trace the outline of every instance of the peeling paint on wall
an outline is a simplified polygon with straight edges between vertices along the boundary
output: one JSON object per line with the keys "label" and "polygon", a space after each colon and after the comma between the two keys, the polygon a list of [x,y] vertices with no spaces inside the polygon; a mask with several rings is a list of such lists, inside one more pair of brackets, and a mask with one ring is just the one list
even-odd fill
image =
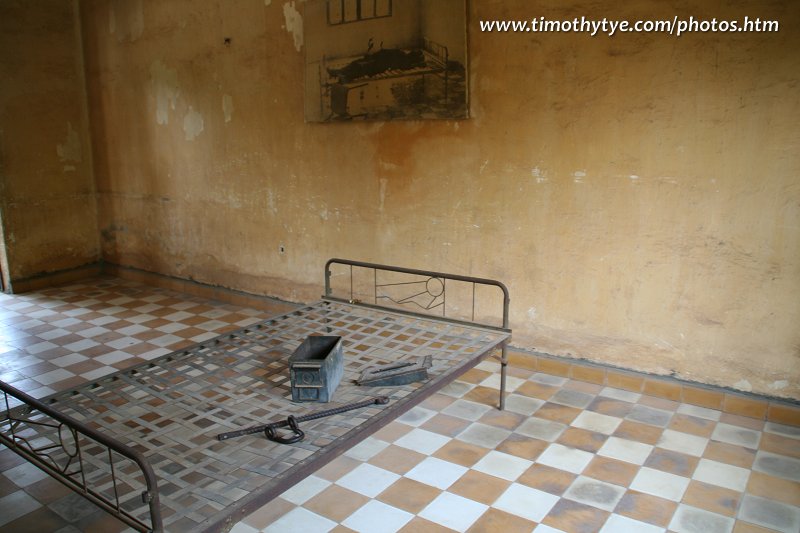
{"label": "peeling paint on wall", "polygon": [[224,116],[225,123],[230,123],[232,119],[233,109],[234,111],[233,101],[231,96],[227,94],[222,96],[222,105]]}
{"label": "peeling paint on wall", "polygon": [[67,122],[67,135],[64,143],[57,145],[56,150],[60,160],[64,164],[63,171],[73,171],[77,168],[71,163],[77,163],[82,161],[82,149],[79,135],[70,122]]}
{"label": "peeling paint on wall", "polygon": [[204,121],[202,115],[190,106],[188,111],[184,118],[183,127],[184,133],[185,131],[186,140],[192,141],[204,130]]}
{"label": "peeling paint on wall", "polygon": [[302,17],[295,7],[295,2],[288,2],[284,5],[283,10],[285,21],[285,29],[292,34],[294,41],[294,45],[298,53],[301,49],[303,44],[303,22]]}
{"label": "peeling paint on wall", "polygon": [[786,380],[780,380],[774,382],[767,386],[771,389],[775,391],[779,391],[788,387],[790,383]]}
{"label": "peeling paint on wall", "polygon": [[180,92],[178,81],[177,71],[169,68],[159,59],[151,63],[150,70],[151,80],[154,90],[156,102],[156,118],[158,124],[165,125],[169,123],[169,109],[175,110],[176,102]]}
{"label": "peeling paint on wall", "polygon": [[537,166],[531,170],[531,174],[533,178],[535,178],[537,184],[544,183],[548,181],[545,172]]}
{"label": "peeling paint on wall", "polygon": [[269,210],[272,214],[277,215],[278,213],[278,209],[276,204],[275,193],[270,189],[267,193],[267,206]]}

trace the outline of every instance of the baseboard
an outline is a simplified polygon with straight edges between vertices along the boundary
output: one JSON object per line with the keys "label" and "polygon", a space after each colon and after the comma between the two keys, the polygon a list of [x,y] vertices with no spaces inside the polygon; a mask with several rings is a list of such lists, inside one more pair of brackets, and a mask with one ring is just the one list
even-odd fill
{"label": "baseboard", "polygon": [[679,402],[721,411],[728,414],[742,416],[787,425],[800,426],[800,401],[784,398],[771,397],[759,394],[733,390],[723,387],[679,379],[674,377],[657,375],[634,371],[582,360],[572,359],[527,351],[517,348],[509,347],[509,365],[517,367],[603,386],[611,387],[658,398],[669,401]]}
{"label": "baseboard", "polygon": [[273,311],[277,308],[286,307],[287,312],[298,305],[272,297],[257,295],[223,287],[215,286],[140,269],[105,263],[103,267],[103,274],[117,277],[146,284],[152,286],[176,291],[195,296],[224,302],[235,305],[269,311]]}
{"label": "baseboard", "polygon": [[84,279],[88,277],[95,277],[101,275],[104,267],[102,262],[97,262],[74,268],[40,274],[26,278],[16,279],[10,280],[7,292],[11,294],[18,294],[47,288],[70,283]]}

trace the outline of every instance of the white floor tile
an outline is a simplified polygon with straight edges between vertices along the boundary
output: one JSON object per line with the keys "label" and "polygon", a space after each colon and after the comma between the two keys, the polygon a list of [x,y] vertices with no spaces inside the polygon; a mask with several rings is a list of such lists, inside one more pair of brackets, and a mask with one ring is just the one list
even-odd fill
{"label": "white floor tile", "polygon": [[634,490],[677,502],[681,500],[688,486],[690,479],[646,467],[642,467],[632,482],[630,488]]}
{"label": "white floor tile", "polygon": [[443,492],[418,514],[423,518],[452,529],[462,532],[467,530],[488,508],[488,506],[460,496],[446,492]]}
{"label": "white floor tile", "polygon": [[143,342],[133,337],[122,337],[109,342],[105,344],[110,347],[116,350],[123,350],[129,347]]}
{"label": "white floor tile", "polygon": [[106,365],[112,365],[121,361],[128,359],[132,357],[132,355],[126,352],[118,350],[116,350],[100,356],[94,358],[94,360],[102,363]]}
{"label": "white floor tile", "polygon": [[554,528],[550,526],[543,524],[539,524],[534,528],[533,533],[569,533],[562,530]]}
{"label": "white floor tile", "polygon": [[87,360],[88,358],[80,354],[75,353],[71,353],[64,356],[53,359],[50,362],[55,365],[60,367],[64,367]]}
{"label": "white floor tile", "polygon": [[592,453],[567,447],[560,444],[551,444],[538,458],[535,462],[577,474],[581,473],[591,461],[594,456]]}
{"label": "white floor tile", "polygon": [[253,527],[242,522],[235,524],[231,529],[229,533],[259,533],[259,530]]}
{"label": "white floor tile", "polygon": [[703,454],[708,443],[709,439],[672,430],[665,430],[657,444],[658,447],[685,454],[699,457]]}
{"label": "white floor tile", "polygon": [[312,474],[284,492],[281,497],[286,500],[297,505],[301,505],[321,492],[331,485],[331,482],[318,477]]}
{"label": "white floor tile", "polygon": [[400,478],[400,476],[392,472],[365,463],[360,465],[339,479],[336,484],[363,495],[373,498],[382,492]]}
{"label": "white floor tile", "polygon": [[38,343],[27,346],[25,349],[29,354],[36,355],[54,349],[59,346],[48,341],[44,341],[39,343]]}
{"label": "white floor tile", "polygon": [[598,455],[615,459],[622,461],[640,465],[644,464],[654,447],[651,445],[611,436],[607,440],[597,452]]}
{"label": "white floor tile", "polygon": [[376,500],[371,500],[352,514],[341,523],[351,529],[360,533],[394,533],[406,525],[414,516],[414,515]]}
{"label": "white floor tile", "polygon": [[723,463],[707,459],[701,459],[692,477],[699,481],[741,492],[745,491],[750,474],[750,470],[744,468]]}
{"label": "white floor tile", "polygon": [[169,334],[177,332],[188,328],[189,326],[185,324],[178,322],[171,322],[155,328],[158,331]]}
{"label": "white floor tile", "polygon": [[[500,373],[498,372],[492,374],[480,383],[480,386],[486,387],[499,390],[501,379]],[[506,383],[506,393],[512,393],[527,381],[526,380],[512,376],[507,376]]]}
{"label": "white floor tile", "polygon": [[571,426],[580,428],[608,435],[613,434],[622,422],[621,418],[614,417],[590,411],[583,411],[572,421]]}
{"label": "white floor tile", "polygon": [[142,353],[138,357],[145,360],[151,360],[170,353],[170,350],[166,348],[157,348],[148,352]]}
{"label": "white floor tile", "polygon": [[418,452],[426,455],[430,455],[434,453],[440,448],[449,442],[450,438],[418,428],[416,428],[405,435],[396,440],[394,444],[398,446]]}
{"label": "white floor tile", "polygon": [[335,528],[337,523],[301,507],[297,507],[280,518],[263,530],[266,533],[286,533],[290,531],[322,533],[326,533]]}
{"label": "white floor tile", "polygon": [[167,334],[148,341],[152,344],[161,347],[166,347],[179,342],[183,341],[184,339],[178,336],[171,334]]}
{"label": "white floor tile", "polygon": [[96,380],[102,377],[112,373],[117,372],[116,368],[108,366],[104,366],[82,374],[81,375],[83,378],[89,381]]}
{"label": "white floor tile", "polygon": [[38,337],[48,341],[66,336],[72,333],[68,330],[57,328],[43,333],[38,334]]}
{"label": "white floor tile", "polygon": [[188,318],[190,318],[195,315],[193,315],[184,311],[177,311],[179,312],[172,313],[163,317],[166,320],[173,322],[179,322]]}
{"label": "white floor tile", "polygon": [[421,462],[404,475],[406,477],[420,482],[443,490],[449,487],[469,470],[465,467],[433,457],[428,457]]}
{"label": "white floor tile", "polygon": [[472,468],[475,470],[510,481],[514,481],[533,465],[533,461],[505,453],[494,450],[487,454],[476,464]]}
{"label": "white floor tile", "polygon": [[43,385],[48,385],[76,376],[73,373],[62,368],[60,368],[35,377],[35,380]]}
{"label": "white floor tile", "polygon": [[664,529],[650,524],[619,515],[612,514],[600,530],[600,533],[660,533],[665,531]]}
{"label": "white floor tile", "polygon": [[201,343],[218,336],[217,332],[204,332],[206,333],[199,334],[190,338],[190,340],[195,343]]}
{"label": "white floor tile", "polygon": [[112,330],[99,326],[88,328],[77,332],[77,334],[81,336],[86,338],[90,338],[97,337],[110,332]]}
{"label": "white floor tile", "polygon": [[390,444],[372,437],[368,437],[345,452],[345,455],[363,462],[367,461],[382,451]]}
{"label": "white floor tile", "polygon": [[541,522],[558,501],[559,497],[521,484],[513,483],[495,502],[491,507],[537,522]]}

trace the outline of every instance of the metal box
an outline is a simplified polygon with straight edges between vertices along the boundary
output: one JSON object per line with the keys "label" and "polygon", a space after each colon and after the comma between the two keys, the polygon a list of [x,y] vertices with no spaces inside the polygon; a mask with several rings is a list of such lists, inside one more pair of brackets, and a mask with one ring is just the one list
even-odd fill
{"label": "metal box", "polygon": [[331,400],[334,392],[343,375],[343,353],[341,336],[308,336],[290,357],[289,361],[292,401],[301,402],[327,402]]}

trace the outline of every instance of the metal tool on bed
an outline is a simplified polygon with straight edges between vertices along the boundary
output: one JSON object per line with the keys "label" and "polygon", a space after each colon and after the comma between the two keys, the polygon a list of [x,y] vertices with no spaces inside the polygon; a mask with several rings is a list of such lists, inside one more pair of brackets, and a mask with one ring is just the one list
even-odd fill
{"label": "metal tool on bed", "polygon": [[[499,404],[502,409],[504,401],[509,298],[503,283],[477,278],[336,259],[325,265],[325,295],[320,301],[38,401],[1,381],[5,409],[0,408],[0,442],[135,529],[142,531],[218,531],[229,527],[490,356],[499,351],[501,374]],[[267,417],[299,419],[313,411],[307,403],[292,402],[288,359],[309,335],[332,335],[342,337],[344,360],[342,380],[335,392],[335,406],[359,402],[374,396],[387,396],[390,404],[366,406],[350,412],[303,422],[304,440],[287,446],[264,439],[216,440],[218,434],[262,423]],[[367,368],[405,361],[428,355],[433,357],[427,380],[392,386],[360,386],[355,383]]]}
{"label": "metal tool on bed", "polygon": [[357,380],[357,384],[361,386],[391,386],[402,385],[418,381],[423,381],[428,378],[428,374],[427,369],[432,366],[432,355],[420,357],[413,361],[407,361],[374,366],[366,369],[362,372],[361,377]]}

